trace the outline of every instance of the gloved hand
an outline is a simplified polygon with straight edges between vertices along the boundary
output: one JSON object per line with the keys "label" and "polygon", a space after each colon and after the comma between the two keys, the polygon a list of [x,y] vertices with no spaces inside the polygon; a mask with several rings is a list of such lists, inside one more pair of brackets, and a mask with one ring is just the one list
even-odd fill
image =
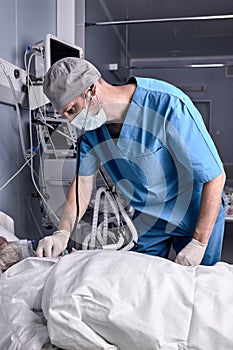
{"label": "gloved hand", "polygon": [[199,265],[201,262],[203,258],[207,245],[207,244],[202,243],[198,240],[192,239],[178,254],[176,257],[175,262],[181,265],[188,266],[192,266]]}
{"label": "gloved hand", "polygon": [[54,233],[54,234],[50,236],[47,236],[40,240],[35,254],[38,257],[58,257],[66,248],[69,240],[70,234],[70,232],[66,230],[59,230],[55,232]]}

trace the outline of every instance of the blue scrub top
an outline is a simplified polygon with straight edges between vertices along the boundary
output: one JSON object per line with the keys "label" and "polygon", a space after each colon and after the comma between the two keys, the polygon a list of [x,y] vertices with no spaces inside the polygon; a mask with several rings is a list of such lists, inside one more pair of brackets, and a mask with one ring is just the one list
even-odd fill
{"label": "blue scrub top", "polygon": [[140,236],[156,227],[162,227],[165,233],[171,233],[175,230],[179,229],[190,234],[194,231],[199,211],[203,183],[207,182],[221,174],[223,170],[223,166],[213,142],[205,127],[202,117],[187,95],[177,88],[170,84],[159,80],[144,78],[131,78],[128,83],[134,79],[137,85],[129,107],[118,139],[113,141],[106,125],[92,131],[85,132],[81,145],[81,161],[79,175],[84,176],[94,174],[102,164],[103,165],[130,205],[134,206],[135,212],[134,223]]}

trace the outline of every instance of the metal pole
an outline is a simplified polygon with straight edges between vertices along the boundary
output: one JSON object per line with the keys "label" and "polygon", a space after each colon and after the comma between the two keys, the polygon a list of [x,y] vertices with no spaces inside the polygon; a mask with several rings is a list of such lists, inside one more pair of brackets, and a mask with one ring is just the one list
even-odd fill
{"label": "metal pole", "polygon": [[164,18],[163,18],[134,20],[130,20],[112,21],[106,22],[87,23],[84,25],[89,26],[96,26],[117,25],[135,24],[150,23],[154,23],[184,21],[193,21],[212,20],[229,19],[233,19],[233,14],[229,14],[231,15],[213,15],[205,16],[185,17]]}

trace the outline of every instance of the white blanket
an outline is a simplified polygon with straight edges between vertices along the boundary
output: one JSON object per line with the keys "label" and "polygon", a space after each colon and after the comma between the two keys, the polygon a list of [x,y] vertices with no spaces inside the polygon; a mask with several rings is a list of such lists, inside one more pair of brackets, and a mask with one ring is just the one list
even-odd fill
{"label": "white blanket", "polygon": [[[89,350],[93,349],[120,350],[233,350],[233,266],[225,263],[219,263],[212,267],[184,267],[164,259],[132,252],[98,251],[79,251],[63,257],[55,265],[56,259],[48,259],[28,258],[10,269],[1,277],[0,290],[1,301],[0,310],[0,350],[7,350],[39,350],[50,338],[51,342],[62,349],[77,350]],[[37,311],[42,307],[48,326]]]}
{"label": "white blanket", "polygon": [[41,311],[41,303],[44,285],[46,278],[53,267],[56,261],[55,259],[51,260],[47,259],[28,258],[13,266],[2,275],[0,281],[0,350],[40,350],[44,344],[49,341],[49,337],[46,325],[43,319],[43,315]]}

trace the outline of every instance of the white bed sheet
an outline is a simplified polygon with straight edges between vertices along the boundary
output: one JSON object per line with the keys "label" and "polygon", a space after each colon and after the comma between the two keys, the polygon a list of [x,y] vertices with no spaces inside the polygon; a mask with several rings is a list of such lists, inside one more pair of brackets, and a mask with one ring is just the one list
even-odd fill
{"label": "white bed sheet", "polygon": [[[0,335],[0,350],[7,350],[40,350],[42,346],[50,340],[52,344],[63,349],[88,350],[94,349],[119,350],[233,350],[233,266],[225,263],[219,263],[212,267],[184,267],[164,259],[132,252],[98,251],[79,251],[61,258],[57,264],[57,259],[47,259],[29,258],[12,267],[1,277],[0,286]],[[40,312],[42,308],[47,324]]]}
{"label": "white bed sheet", "polygon": [[57,260],[44,259],[42,260],[35,258],[28,258],[13,266],[1,275],[0,283],[0,350],[40,350],[44,344],[49,343],[49,337],[46,325],[41,310],[41,301],[46,278]]}

